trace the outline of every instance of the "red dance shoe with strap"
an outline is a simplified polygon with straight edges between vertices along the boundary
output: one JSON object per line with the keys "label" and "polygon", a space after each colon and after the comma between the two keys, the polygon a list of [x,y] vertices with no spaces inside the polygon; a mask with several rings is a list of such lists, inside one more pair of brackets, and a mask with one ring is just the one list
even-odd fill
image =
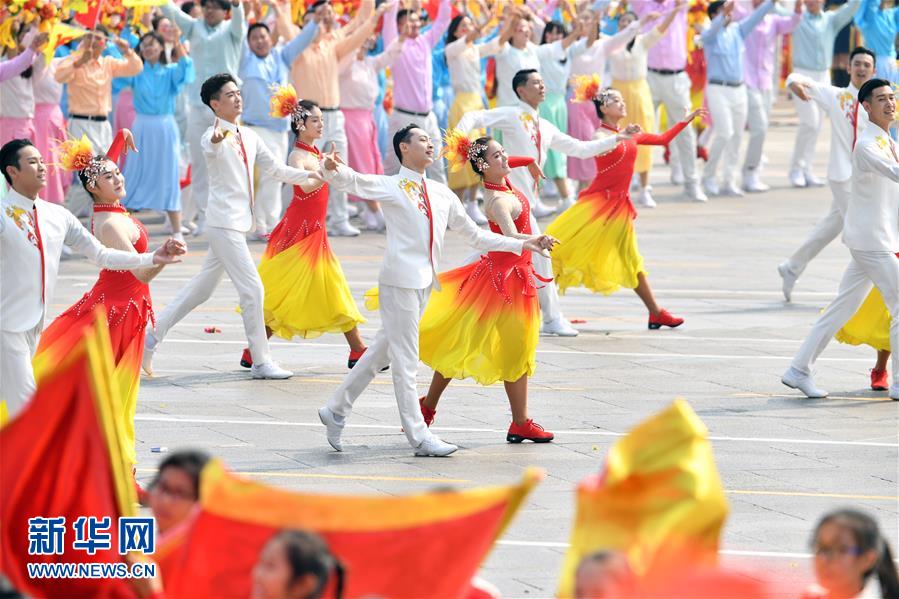
{"label": "red dance shoe with strap", "polygon": [[507,438],[507,442],[514,443],[520,443],[525,440],[529,440],[536,443],[546,443],[552,441],[554,437],[553,433],[547,431],[540,425],[536,423],[530,418],[522,425],[518,425],[513,422],[508,429]]}
{"label": "red dance shoe with strap", "polygon": [[871,383],[870,384],[872,390],[879,391],[884,391],[889,389],[888,372],[886,369],[881,370],[871,369],[870,374]]}
{"label": "red dance shoe with strap", "polygon": [[664,326],[675,328],[683,324],[684,319],[672,316],[667,310],[662,309],[657,316],[650,315],[648,323],[648,328],[651,330],[656,330]]}
{"label": "red dance shoe with strap", "polygon": [[421,396],[419,400],[421,412],[425,422],[429,428],[434,421],[436,416],[436,410],[428,407],[424,405],[425,396]]}
{"label": "red dance shoe with strap", "polygon": [[367,349],[366,347],[359,351],[350,350],[348,359],[347,364],[348,369],[352,369],[363,355]]}
{"label": "red dance shoe with strap", "polygon": [[244,348],[242,354],[240,361],[240,365],[245,368],[251,368],[253,364],[252,357],[249,348]]}

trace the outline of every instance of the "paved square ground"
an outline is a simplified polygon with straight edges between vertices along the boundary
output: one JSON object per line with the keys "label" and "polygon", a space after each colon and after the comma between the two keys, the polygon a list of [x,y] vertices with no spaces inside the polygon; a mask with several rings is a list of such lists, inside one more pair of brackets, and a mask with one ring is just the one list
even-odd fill
{"label": "paved square ground", "polygon": [[[297,375],[288,381],[256,382],[237,363],[245,342],[234,289],[226,278],[212,299],[177,325],[155,356],[156,377],[142,381],[137,420],[139,479],[149,481],[161,456],[150,448],[200,446],[225,459],[233,469],[276,486],[310,492],[392,494],[419,492],[445,483],[465,487],[516,481],[526,466],[540,466],[549,473],[485,563],[482,574],[510,597],[552,597],[570,529],[577,481],[599,469],[606,450],[622,433],[679,397],[685,397],[708,426],[731,509],[721,548],[725,562],[768,571],[787,583],[809,581],[808,539],[816,518],[831,507],[854,504],[875,513],[896,548],[899,403],[867,389],[874,353],[872,349],[831,344],[819,362],[817,382],[833,394],[825,400],[808,400],[780,385],[779,377],[822,307],[832,298],[849,254],[837,240],[812,263],[796,287],[793,304],[784,303],[775,266],[793,251],[830,204],[829,189],[789,189],[785,173],[796,127],[792,109],[781,101],[774,114],[764,177],[774,188],[767,194],[712,199],[708,204],[689,203],[667,182],[668,168],[658,165],[652,176],[659,208],[641,211],[636,224],[641,249],[660,304],[687,320],[678,330],[647,331],[645,309],[628,289],[606,297],[574,290],[562,298],[566,316],[584,321],[577,339],[541,338],[537,353],[538,369],[530,384],[531,416],[557,434],[552,445],[511,445],[504,442],[510,414],[501,384],[486,389],[466,380],[452,384],[442,401],[434,431],[462,449],[449,459],[414,459],[399,426],[389,373],[380,375],[359,401],[345,435],[345,453],[331,452],[315,412],[346,374],[347,347],[340,335],[273,344],[274,358]],[[331,239],[356,298],[376,282],[385,236],[367,232],[357,239]],[[203,237],[189,240],[190,254],[182,265],[167,268],[151,285],[158,312],[201,265],[208,247]],[[56,314],[79,298],[96,279],[96,268],[80,259],[63,264],[53,310]],[[471,253],[450,233],[445,268],[459,265]],[[829,136],[826,129],[818,146],[817,174],[824,177]],[[363,312],[369,320],[361,332],[370,341],[380,323],[377,313]],[[160,219],[148,216],[154,243],[162,240]],[[432,374],[422,364],[418,385],[423,394]],[[208,325],[222,329],[220,335],[203,332]],[[258,259],[264,245],[250,245]]]}

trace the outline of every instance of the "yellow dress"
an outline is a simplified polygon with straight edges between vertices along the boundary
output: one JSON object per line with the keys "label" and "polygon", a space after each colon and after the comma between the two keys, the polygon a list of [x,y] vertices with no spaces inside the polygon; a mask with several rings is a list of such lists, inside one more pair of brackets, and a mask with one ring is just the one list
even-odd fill
{"label": "yellow dress", "polygon": [[295,337],[314,338],[326,333],[346,333],[365,321],[358,309],[350,291],[340,264],[329,247],[325,226],[328,197],[328,185],[324,185],[309,193],[304,192],[300,186],[294,186],[294,199],[273,231],[258,269],[265,290],[263,308],[266,325],[278,336],[287,339]]}
{"label": "yellow dress", "polygon": [[853,345],[867,344],[877,350],[891,351],[889,335],[891,320],[889,313],[881,294],[878,289],[874,287],[858,310],[853,316],[837,333],[835,337],[840,342]]}

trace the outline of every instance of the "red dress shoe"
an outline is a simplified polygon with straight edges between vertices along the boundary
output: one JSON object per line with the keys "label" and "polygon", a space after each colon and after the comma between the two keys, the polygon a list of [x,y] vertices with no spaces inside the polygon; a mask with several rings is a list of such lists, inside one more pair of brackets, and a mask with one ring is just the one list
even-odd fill
{"label": "red dress shoe", "polygon": [[545,431],[543,427],[529,419],[522,425],[517,425],[513,422],[510,426],[507,435],[507,442],[514,443],[520,443],[525,440],[529,440],[538,443],[544,443],[552,441],[554,437],[553,433]]}
{"label": "red dress shoe", "polygon": [[648,323],[648,328],[651,330],[655,330],[659,329],[663,326],[667,326],[673,328],[680,326],[684,321],[684,319],[672,316],[667,310],[662,309],[657,316],[650,315]]}
{"label": "red dress shoe", "polygon": [[888,372],[886,369],[881,370],[871,369],[870,373],[871,383],[871,390],[883,391],[889,389]]}
{"label": "red dress shoe", "polygon": [[348,359],[347,364],[348,369],[352,369],[365,352],[367,350],[367,346],[360,351],[350,350]]}
{"label": "red dress shoe", "polygon": [[252,357],[249,348],[244,348],[240,361],[240,365],[245,368],[251,368],[253,364]]}
{"label": "red dress shoe", "polygon": [[424,405],[425,396],[422,396],[419,400],[422,415],[427,426],[429,427],[434,421],[436,414],[436,410],[430,408]]}

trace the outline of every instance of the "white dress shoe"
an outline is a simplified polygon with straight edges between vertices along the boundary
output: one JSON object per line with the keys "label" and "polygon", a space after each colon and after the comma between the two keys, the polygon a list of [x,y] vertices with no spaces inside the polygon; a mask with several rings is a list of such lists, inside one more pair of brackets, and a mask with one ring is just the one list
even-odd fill
{"label": "white dress shoe", "polygon": [[414,449],[414,455],[421,457],[446,457],[458,450],[458,446],[442,441],[436,436],[432,434]]}
{"label": "white dress shoe", "polygon": [[789,173],[788,177],[790,182],[793,187],[806,187],[807,185],[806,178],[803,172],[797,169],[792,169]]}
{"label": "white dress shoe", "polygon": [[683,185],[685,181],[683,171],[678,165],[674,165],[671,167],[670,182],[674,185]]}
{"label": "white dress shoe", "polygon": [[634,192],[638,191],[641,187],[640,178],[638,173],[634,173],[631,180],[630,187],[630,192]]}
{"label": "white dress shoe", "polygon": [[141,366],[143,371],[149,376],[153,376],[153,357],[158,344],[157,340],[149,330],[145,336],[144,349]]}
{"label": "white dress shoe", "polygon": [[760,181],[758,174],[758,169],[746,170],[743,174],[743,189],[748,192],[755,193],[765,192],[770,190],[771,187]]}
{"label": "white dress shoe", "polygon": [[279,367],[276,363],[271,361],[261,364],[253,364],[251,368],[251,375],[253,379],[274,379],[278,380],[283,379],[287,379],[293,376],[292,372]]}
{"label": "white dress shoe", "polygon": [[891,384],[889,391],[889,396],[891,400],[899,401],[899,385],[895,384]]}
{"label": "white dress shoe", "polygon": [[374,212],[369,209],[365,209],[361,214],[361,218],[364,230],[377,231],[383,231],[383,215],[379,212]]}
{"label": "white dress shoe", "polygon": [[825,182],[812,174],[811,171],[808,170],[803,173],[807,186],[819,187],[825,185]]}
{"label": "white dress shoe", "polygon": [[326,406],[319,409],[318,413],[322,423],[326,428],[326,435],[328,442],[336,451],[341,452],[342,448],[341,437],[343,429],[345,425],[345,417],[339,416]]}
{"label": "white dress shoe", "polygon": [[481,225],[487,224],[487,219],[479,207],[476,201],[467,201],[465,204],[465,210],[468,215],[476,224]]}
{"label": "white dress shoe", "polygon": [[738,187],[735,183],[731,182],[726,182],[721,186],[720,190],[720,194],[727,196],[741,197],[745,195],[744,191]]}
{"label": "white dress shoe", "polygon": [[558,211],[561,213],[573,206],[576,202],[576,195],[573,194],[561,200],[558,207]]}
{"label": "white dress shoe", "polygon": [[563,317],[559,317],[549,322],[544,322],[541,328],[541,334],[546,335],[554,335],[562,337],[575,337],[580,333]]}
{"label": "white dress shoe", "polygon": [[360,235],[361,231],[346,221],[342,222],[338,223],[329,228],[328,234],[332,236],[339,236],[354,237]]}
{"label": "white dress shoe", "polygon": [[269,238],[268,233],[262,233],[258,231],[251,232],[247,236],[250,241],[259,242],[268,242]]}
{"label": "white dress shoe", "polygon": [[692,201],[697,202],[704,203],[708,201],[708,196],[701,190],[698,184],[694,182],[692,183],[685,183],[685,190],[686,194]]}
{"label": "white dress shoe", "polygon": [[799,276],[790,269],[788,262],[784,262],[777,266],[777,270],[782,279],[782,291],[786,301],[790,303],[792,291]]}
{"label": "white dress shoe", "polygon": [[654,208],[658,206],[652,195],[652,186],[648,186],[640,189],[636,197],[636,204],[641,207],[648,208]]}
{"label": "white dress shoe", "polygon": [[532,212],[536,218],[543,218],[551,215],[556,212],[556,208],[550,207],[539,200],[532,208]]}
{"label": "white dress shoe", "polygon": [[355,202],[348,202],[347,209],[347,214],[348,218],[352,218],[358,216],[360,212],[360,208],[356,204]]}
{"label": "white dress shoe", "polygon": [[716,196],[720,194],[720,189],[716,180],[712,177],[708,178],[703,178],[702,183],[703,191],[710,196]]}
{"label": "white dress shoe", "polygon": [[795,369],[794,367],[790,367],[783,375],[781,381],[786,386],[798,390],[805,394],[809,398],[823,398],[828,396],[828,392],[821,389],[817,388],[812,377]]}
{"label": "white dress shoe", "polygon": [[205,234],[206,220],[205,215],[203,215],[198,217],[195,226],[193,230],[193,236],[199,236]]}

